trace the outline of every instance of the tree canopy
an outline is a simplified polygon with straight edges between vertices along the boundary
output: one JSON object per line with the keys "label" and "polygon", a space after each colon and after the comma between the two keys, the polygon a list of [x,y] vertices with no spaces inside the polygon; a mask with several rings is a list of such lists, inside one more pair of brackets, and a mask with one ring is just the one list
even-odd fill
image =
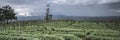
{"label": "tree canopy", "polygon": [[14,20],[18,18],[15,16],[16,14],[14,11],[14,9],[11,9],[13,8],[8,5],[5,6],[4,5],[1,9],[0,7],[0,21],[7,21],[7,24],[9,20]]}

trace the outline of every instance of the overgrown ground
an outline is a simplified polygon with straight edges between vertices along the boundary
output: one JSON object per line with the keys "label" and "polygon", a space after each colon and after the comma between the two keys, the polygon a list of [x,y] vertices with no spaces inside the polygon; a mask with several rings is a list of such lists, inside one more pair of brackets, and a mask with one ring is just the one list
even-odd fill
{"label": "overgrown ground", "polygon": [[0,26],[1,27],[0,30],[0,40],[120,40],[120,32],[116,30],[114,30],[107,28],[105,24],[103,23],[96,24],[95,22],[74,22],[76,23],[70,22],[53,22],[45,23],[37,21],[32,21],[34,22],[18,22],[6,24],[5,23],[1,23]]}

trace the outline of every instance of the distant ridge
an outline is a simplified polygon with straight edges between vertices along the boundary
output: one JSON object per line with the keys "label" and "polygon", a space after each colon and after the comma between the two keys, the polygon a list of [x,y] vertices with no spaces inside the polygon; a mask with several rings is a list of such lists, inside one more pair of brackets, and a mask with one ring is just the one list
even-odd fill
{"label": "distant ridge", "polygon": [[[71,16],[59,15],[54,15],[53,18],[53,20],[69,20],[82,21],[97,21],[95,20],[100,21],[111,20],[115,19],[113,20],[120,20],[120,16],[88,16],[90,17],[86,16]],[[19,16],[18,19],[18,21],[31,20],[44,20],[44,16]]]}

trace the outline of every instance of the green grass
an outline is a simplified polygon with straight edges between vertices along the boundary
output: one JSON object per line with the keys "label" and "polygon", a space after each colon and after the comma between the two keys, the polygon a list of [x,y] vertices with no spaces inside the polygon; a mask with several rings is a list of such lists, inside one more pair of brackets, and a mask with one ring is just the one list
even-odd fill
{"label": "green grass", "polygon": [[[100,23],[99,25],[94,22],[77,22],[70,25],[70,23],[73,23],[71,22],[53,22],[45,23],[37,21],[32,21],[34,22],[30,21],[32,22],[18,22],[7,24],[5,24],[1,23],[0,26],[0,40],[81,40],[85,39],[90,38],[93,40],[120,40],[120,32],[116,30],[114,30],[107,28],[105,24],[104,23]],[[86,34],[88,33],[91,32],[91,34],[89,35]]]}

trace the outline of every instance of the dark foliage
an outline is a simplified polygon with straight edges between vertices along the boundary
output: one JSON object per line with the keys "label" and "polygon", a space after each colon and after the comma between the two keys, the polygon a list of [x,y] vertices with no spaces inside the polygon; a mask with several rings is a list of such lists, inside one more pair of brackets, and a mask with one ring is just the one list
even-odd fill
{"label": "dark foliage", "polygon": [[12,9],[9,5],[5,5],[7,6],[2,6],[4,7],[0,8],[0,21],[7,21],[7,25],[8,23],[9,20],[17,19],[15,15],[16,15],[14,11],[14,9]]}

